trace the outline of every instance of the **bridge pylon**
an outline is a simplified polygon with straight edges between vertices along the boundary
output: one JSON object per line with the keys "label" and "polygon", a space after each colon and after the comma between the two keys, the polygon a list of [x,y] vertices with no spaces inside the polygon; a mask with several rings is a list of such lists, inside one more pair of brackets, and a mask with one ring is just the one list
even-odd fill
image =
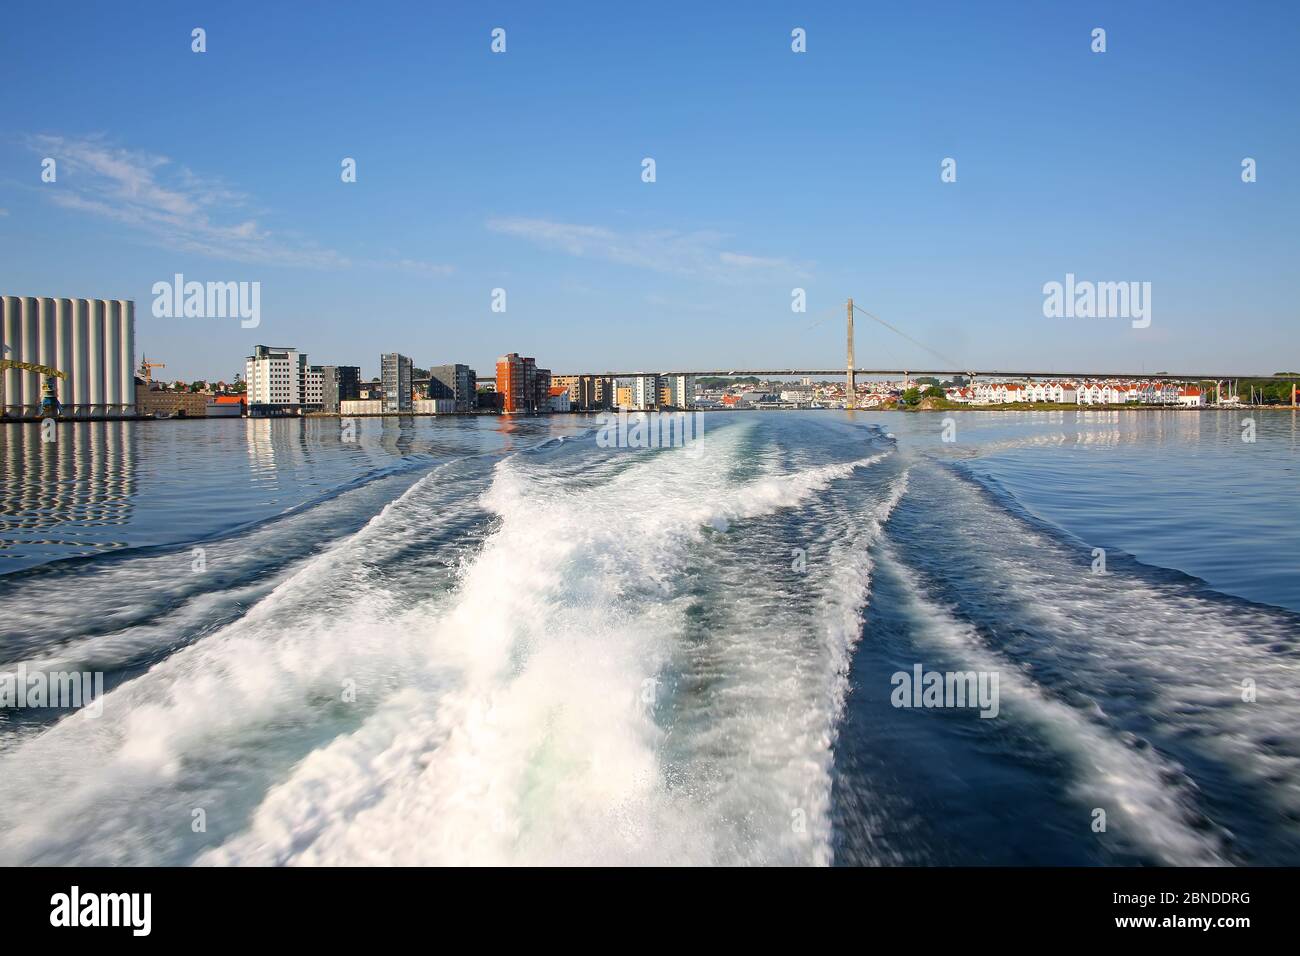
{"label": "bridge pylon", "polygon": [[850,296],[847,301],[847,359],[845,407],[853,410],[856,406],[856,390],[854,340],[854,311],[853,300]]}

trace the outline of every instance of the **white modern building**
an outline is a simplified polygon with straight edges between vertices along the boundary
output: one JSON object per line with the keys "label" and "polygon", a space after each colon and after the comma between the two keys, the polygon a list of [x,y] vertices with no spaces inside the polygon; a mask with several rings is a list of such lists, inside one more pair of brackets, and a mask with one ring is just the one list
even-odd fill
{"label": "white modern building", "polygon": [[1108,387],[1096,382],[1086,382],[1077,390],[1077,403],[1081,405],[1106,404],[1109,397],[1109,391]]}
{"label": "white modern building", "polygon": [[1056,381],[1037,381],[1026,383],[1025,388],[1025,400],[1046,403],[1065,403],[1074,404],[1076,400],[1076,386],[1072,383],[1064,383]]}
{"label": "white modern building", "polygon": [[250,415],[272,411],[300,411],[304,403],[307,380],[307,355],[296,349],[258,345],[246,361],[247,404]]}
{"label": "white modern building", "polygon": [[308,366],[304,373],[302,403],[305,407],[316,409],[323,408],[324,400],[324,386],[325,374],[322,366]]}
{"label": "white modern building", "polygon": [[657,408],[659,404],[659,376],[655,374],[636,374],[631,381],[633,408],[637,410],[648,410]]}
{"label": "white modern building", "polygon": [[[107,418],[129,416],[135,411],[134,366],[134,302],[130,300],[47,298],[4,296],[0,334],[3,338],[2,358],[52,367],[67,375],[57,380],[56,394],[65,416],[83,418]],[[44,383],[39,373],[9,368],[2,373],[3,396],[0,405],[7,417],[39,416]]]}

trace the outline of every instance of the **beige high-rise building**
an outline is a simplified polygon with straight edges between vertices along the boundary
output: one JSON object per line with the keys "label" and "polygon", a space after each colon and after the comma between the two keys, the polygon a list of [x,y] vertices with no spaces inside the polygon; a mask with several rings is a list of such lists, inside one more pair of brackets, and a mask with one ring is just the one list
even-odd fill
{"label": "beige high-rise building", "polygon": [[[56,368],[67,376],[57,379],[56,394],[65,416],[81,418],[107,418],[129,416],[135,413],[134,362],[134,301],[127,300],[48,298],[4,296],[0,333],[3,337],[3,358]],[[9,368],[2,373],[4,415],[16,417],[39,416],[44,384],[40,373]]]}

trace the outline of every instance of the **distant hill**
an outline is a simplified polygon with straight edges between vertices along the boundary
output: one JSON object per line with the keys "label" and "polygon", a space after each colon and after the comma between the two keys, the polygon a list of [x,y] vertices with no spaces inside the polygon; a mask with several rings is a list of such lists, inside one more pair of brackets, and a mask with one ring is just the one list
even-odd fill
{"label": "distant hill", "polygon": [[704,376],[695,378],[696,384],[702,387],[709,388],[725,387],[729,385],[738,384],[759,384],[760,378],[753,376],[748,376],[738,377]]}

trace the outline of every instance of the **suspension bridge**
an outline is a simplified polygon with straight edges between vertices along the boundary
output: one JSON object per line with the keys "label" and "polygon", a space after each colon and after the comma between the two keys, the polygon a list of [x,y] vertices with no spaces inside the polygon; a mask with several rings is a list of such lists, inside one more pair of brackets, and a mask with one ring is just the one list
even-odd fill
{"label": "suspension bridge", "polygon": [[[960,376],[972,381],[979,379],[1106,380],[1132,380],[1198,382],[1227,382],[1241,380],[1265,380],[1281,382],[1300,382],[1300,373],[1256,373],[1235,371],[1173,371],[1121,370],[1083,367],[1066,369],[1018,369],[972,368],[937,351],[914,338],[896,326],[854,304],[851,297],[846,303],[846,365],[839,368],[781,368],[775,367],[613,371],[588,371],[556,374],[588,375],[603,378],[630,378],[651,373],[664,376],[725,377],[751,376],[760,378],[845,376],[846,394],[850,407],[856,395],[856,378],[931,377],[949,379]],[[933,356],[938,362],[932,367],[869,368],[856,366],[854,340],[855,315],[860,315],[882,326]],[[495,382],[495,375],[478,376],[479,382]],[[811,329],[821,324],[824,318],[813,322],[806,328]]]}

